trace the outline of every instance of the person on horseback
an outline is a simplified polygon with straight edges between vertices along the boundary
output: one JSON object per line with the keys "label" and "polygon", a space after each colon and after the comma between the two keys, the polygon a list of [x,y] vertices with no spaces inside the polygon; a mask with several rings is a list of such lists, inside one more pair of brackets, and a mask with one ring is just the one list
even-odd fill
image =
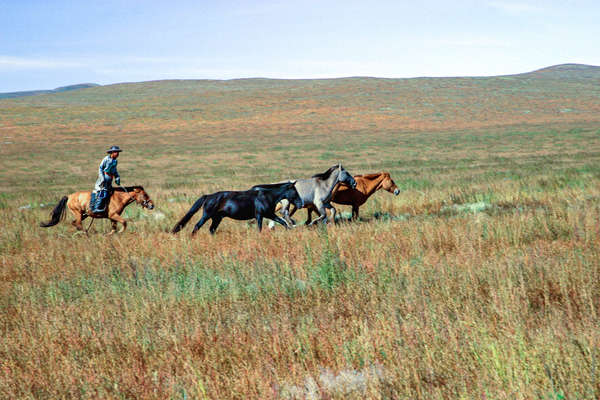
{"label": "person on horseback", "polygon": [[117,146],[112,146],[107,152],[108,154],[102,161],[99,166],[99,174],[91,197],[90,206],[91,213],[104,213],[106,210],[109,198],[112,192],[112,181],[114,177],[116,185],[120,185],[120,177],[117,168],[117,158],[122,150]]}

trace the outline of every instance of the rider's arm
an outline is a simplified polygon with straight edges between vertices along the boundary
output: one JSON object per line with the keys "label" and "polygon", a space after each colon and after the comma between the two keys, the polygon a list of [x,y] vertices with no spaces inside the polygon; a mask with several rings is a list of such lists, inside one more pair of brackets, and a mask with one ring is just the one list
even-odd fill
{"label": "rider's arm", "polygon": [[114,171],[115,183],[118,185],[120,185],[120,176],[117,170],[116,165],[116,159],[115,161],[115,166]]}

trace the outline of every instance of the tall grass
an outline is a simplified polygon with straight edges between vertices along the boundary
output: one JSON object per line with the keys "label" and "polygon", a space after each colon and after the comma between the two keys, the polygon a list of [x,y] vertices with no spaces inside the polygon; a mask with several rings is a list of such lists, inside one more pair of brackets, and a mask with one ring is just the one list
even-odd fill
{"label": "tall grass", "polygon": [[[600,398],[599,356],[600,250],[600,142],[595,124],[570,113],[552,114],[555,98],[534,94],[531,125],[516,118],[517,127],[499,128],[509,100],[493,102],[498,111],[469,123],[466,108],[439,109],[438,95],[408,111],[439,114],[422,126],[402,119],[396,114],[423,84],[457,86],[444,89],[448,104],[463,101],[465,84],[480,94],[495,83],[485,80],[386,82],[359,79],[305,83],[262,81],[190,84],[175,82],[120,86],[26,100],[1,102],[3,121],[16,147],[2,146],[0,152],[11,167],[0,170],[0,336],[0,397],[5,398],[495,398]],[[203,231],[191,239],[189,229],[172,236],[168,231],[200,194],[313,174],[324,170],[339,159],[354,174],[388,170],[402,191],[399,196],[378,192],[361,209],[361,220],[323,227],[257,232],[255,225],[225,219],[214,237]],[[118,163],[125,184],[143,184],[158,207],[151,213],[132,204],[124,215],[131,221],[125,234],[109,236],[109,222],[95,221],[90,235],[76,235],[68,220],[50,229],[38,228],[56,201],[69,192],[89,187],[106,143],[128,148]],[[591,115],[598,101],[571,99]],[[439,128],[437,120],[452,117],[452,131]],[[540,84],[528,82],[518,90],[528,91]],[[292,88],[297,98],[283,101]],[[106,96],[123,95],[123,104]],[[362,96],[371,84],[373,96]],[[342,112],[331,114],[332,103]]]}

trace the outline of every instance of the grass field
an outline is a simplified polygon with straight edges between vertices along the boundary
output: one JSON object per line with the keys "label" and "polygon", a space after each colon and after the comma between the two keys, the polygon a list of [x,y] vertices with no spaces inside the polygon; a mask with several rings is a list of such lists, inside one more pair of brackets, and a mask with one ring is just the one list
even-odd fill
{"label": "grass field", "polygon": [[[600,399],[600,69],[565,66],[514,76],[483,78],[459,78],[303,80],[169,81],[114,85],[69,92],[0,101],[0,311],[0,398],[100,398],[247,399],[291,398]],[[319,227],[257,232],[255,225],[225,219],[213,237],[206,227],[193,239],[189,227],[177,236],[167,232],[201,194],[320,173],[340,160],[352,174],[389,171],[401,190],[399,197],[377,192],[361,209],[362,221]],[[132,204],[124,214],[131,221],[125,233],[108,237],[109,222],[96,221],[89,236],[75,235],[69,220],[47,230],[39,227],[57,201],[69,192],[92,188],[104,150],[115,143],[124,149],[118,165],[124,185],[143,185],[158,207],[151,213]]]}

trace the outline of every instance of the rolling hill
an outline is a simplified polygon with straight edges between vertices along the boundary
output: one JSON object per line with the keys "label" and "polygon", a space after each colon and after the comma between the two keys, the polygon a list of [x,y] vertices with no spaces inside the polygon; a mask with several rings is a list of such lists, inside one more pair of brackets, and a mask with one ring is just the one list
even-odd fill
{"label": "rolling hill", "polygon": [[85,83],[81,84],[77,84],[60,87],[52,90],[40,90],[26,91],[10,92],[0,93],[0,99],[11,98],[15,98],[27,96],[31,96],[43,94],[58,93],[68,91],[81,89],[99,86],[98,84],[90,83]]}
{"label": "rolling hill", "polygon": [[[26,115],[35,106],[35,114],[28,115],[28,124],[35,125],[69,120],[69,124],[91,123],[100,117],[104,123],[122,126],[139,123],[140,118],[150,120],[156,129],[187,129],[198,124],[226,130],[232,124],[264,124],[267,130],[289,130],[302,125],[310,125],[310,129],[335,126],[338,131],[345,131],[344,126],[352,125],[352,131],[357,128],[388,129],[407,131],[449,130],[535,124],[600,121],[600,67],[566,64],[517,75],[479,77],[388,79],[364,77],[305,80],[245,79],[221,81],[213,80],[173,80],[118,84],[93,87],[86,90],[57,91],[48,96],[32,96],[3,101],[3,108],[24,107]],[[69,109],[65,114],[55,112],[68,105]],[[12,119],[9,112],[6,123]]]}

